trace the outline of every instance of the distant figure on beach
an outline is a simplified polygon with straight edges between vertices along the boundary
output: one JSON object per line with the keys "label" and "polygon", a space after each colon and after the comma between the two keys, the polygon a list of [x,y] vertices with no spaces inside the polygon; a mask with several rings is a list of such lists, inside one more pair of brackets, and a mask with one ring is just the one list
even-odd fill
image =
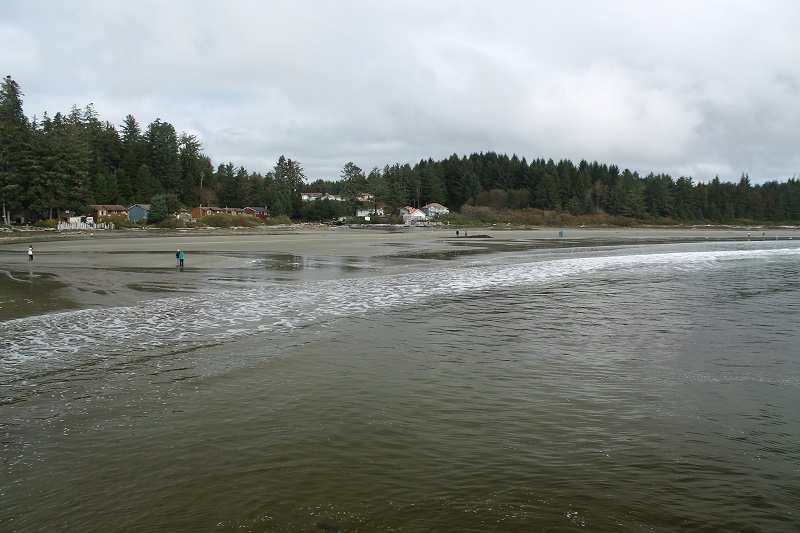
{"label": "distant figure on beach", "polygon": [[456,230],[456,237],[459,237],[459,230]]}
{"label": "distant figure on beach", "polygon": [[33,259],[34,249],[32,245],[29,245],[28,249],[28,253],[29,261],[32,261]]}
{"label": "distant figure on beach", "polygon": [[467,234],[467,230],[465,230],[465,237],[469,236]]}
{"label": "distant figure on beach", "polygon": [[184,267],[184,253],[185,252],[179,251],[178,258],[179,263],[179,267],[180,271],[183,271]]}
{"label": "distant figure on beach", "polygon": [[563,230],[560,230],[559,233],[559,237],[562,237],[563,239],[564,234]]}
{"label": "distant figure on beach", "polygon": [[749,231],[748,234],[748,242],[750,239],[751,234]]}
{"label": "distant figure on beach", "polygon": [[180,256],[181,252],[178,248],[175,255],[176,259],[176,267],[180,267]]}

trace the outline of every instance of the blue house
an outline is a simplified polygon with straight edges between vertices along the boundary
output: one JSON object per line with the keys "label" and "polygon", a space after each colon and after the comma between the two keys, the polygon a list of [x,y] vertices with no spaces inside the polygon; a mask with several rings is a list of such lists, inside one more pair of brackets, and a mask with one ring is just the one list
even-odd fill
{"label": "blue house", "polygon": [[135,222],[145,221],[147,220],[150,207],[150,204],[135,204],[130,206],[128,210],[128,220]]}

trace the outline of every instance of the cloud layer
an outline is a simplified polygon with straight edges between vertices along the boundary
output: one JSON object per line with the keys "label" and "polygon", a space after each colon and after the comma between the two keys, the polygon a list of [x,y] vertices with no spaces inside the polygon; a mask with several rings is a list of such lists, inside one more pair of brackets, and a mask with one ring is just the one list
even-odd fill
{"label": "cloud layer", "polygon": [[183,0],[126,3],[97,0],[9,0],[0,24],[0,65],[23,89],[26,115],[39,116],[93,103],[101,118],[118,125],[130,113],[144,126],[159,117],[179,130],[197,134],[215,164],[231,162],[262,173],[272,168],[281,154],[301,162],[309,179],[336,179],[349,160],[364,168],[492,150],[521,156],[596,160],[641,172],[733,180],[746,171],[753,181],[788,178],[800,172],[800,61],[799,3],[791,1],[537,1],[343,1],[301,0],[290,2]]}

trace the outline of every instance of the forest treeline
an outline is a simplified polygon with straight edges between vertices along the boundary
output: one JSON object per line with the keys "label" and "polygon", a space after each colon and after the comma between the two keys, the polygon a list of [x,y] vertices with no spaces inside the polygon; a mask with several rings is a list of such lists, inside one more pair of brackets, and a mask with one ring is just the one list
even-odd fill
{"label": "forest treeline", "polygon": [[[794,179],[753,184],[745,173],[736,181],[721,181],[718,177],[708,183],[694,183],[691,177],[673,178],[666,174],[639,175],[635,172],[599,162],[523,158],[490,152],[459,156],[455,154],[444,160],[425,159],[415,164],[394,164],[366,171],[349,161],[336,179],[308,182],[300,162],[281,156],[273,169],[261,174],[230,162],[213,165],[196,136],[177,132],[171,123],[156,119],[143,128],[131,114],[118,126],[102,120],[92,105],[31,119],[24,116],[20,86],[9,76],[4,77],[0,94],[0,200],[3,224],[15,220],[33,221],[56,218],[61,211],[85,212],[90,204],[117,204],[152,203],[154,198],[171,206],[267,207],[274,216],[285,215],[296,220],[326,220],[355,207],[362,193],[373,193],[376,202],[395,215],[405,206],[421,206],[435,201],[457,211],[464,206],[486,206],[500,211],[533,208],[578,216],[604,214],[646,221],[673,221],[699,223],[800,223],[800,181]],[[348,202],[300,202],[303,191],[342,195]]]}

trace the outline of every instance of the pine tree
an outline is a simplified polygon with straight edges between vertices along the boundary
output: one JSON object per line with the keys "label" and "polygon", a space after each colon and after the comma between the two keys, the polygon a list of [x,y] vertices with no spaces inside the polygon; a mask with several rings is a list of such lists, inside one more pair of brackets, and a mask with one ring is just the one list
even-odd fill
{"label": "pine tree", "polygon": [[29,123],[23,112],[22,101],[23,94],[19,86],[10,76],[5,76],[0,87],[0,215],[3,223],[7,224],[11,223],[11,210],[18,211],[22,210],[26,178],[25,166],[30,157],[32,140]]}
{"label": "pine tree", "polygon": [[150,170],[149,166],[145,164],[142,164],[137,171],[134,188],[135,194],[138,201],[142,201],[162,192],[160,184]]}
{"label": "pine tree", "polygon": [[377,212],[379,202],[384,202],[387,200],[388,192],[388,184],[383,174],[378,167],[374,167],[373,169],[367,177],[366,190],[373,195],[372,204],[372,208],[373,212]]}
{"label": "pine tree", "polygon": [[164,195],[154,195],[150,201],[150,208],[148,212],[148,222],[157,223],[168,217],[168,208],[166,199]]}
{"label": "pine tree", "polygon": [[343,168],[340,175],[343,186],[343,194],[344,198],[350,205],[353,215],[360,204],[359,198],[366,188],[366,177],[362,169],[353,163],[348,161]]}
{"label": "pine tree", "polygon": [[163,190],[181,195],[181,169],[178,138],[174,127],[168,123],[157,119],[149,125],[145,136],[149,150],[148,164],[152,173],[160,184]]}
{"label": "pine tree", "polygon": [[205,170],[201,152],[202,146],[195,136],[186,133],[182,133],[179,139],[179,155],[181,174],[181,199],[188,205],[196,204],[199,196],[199,187],[203,179]]}

